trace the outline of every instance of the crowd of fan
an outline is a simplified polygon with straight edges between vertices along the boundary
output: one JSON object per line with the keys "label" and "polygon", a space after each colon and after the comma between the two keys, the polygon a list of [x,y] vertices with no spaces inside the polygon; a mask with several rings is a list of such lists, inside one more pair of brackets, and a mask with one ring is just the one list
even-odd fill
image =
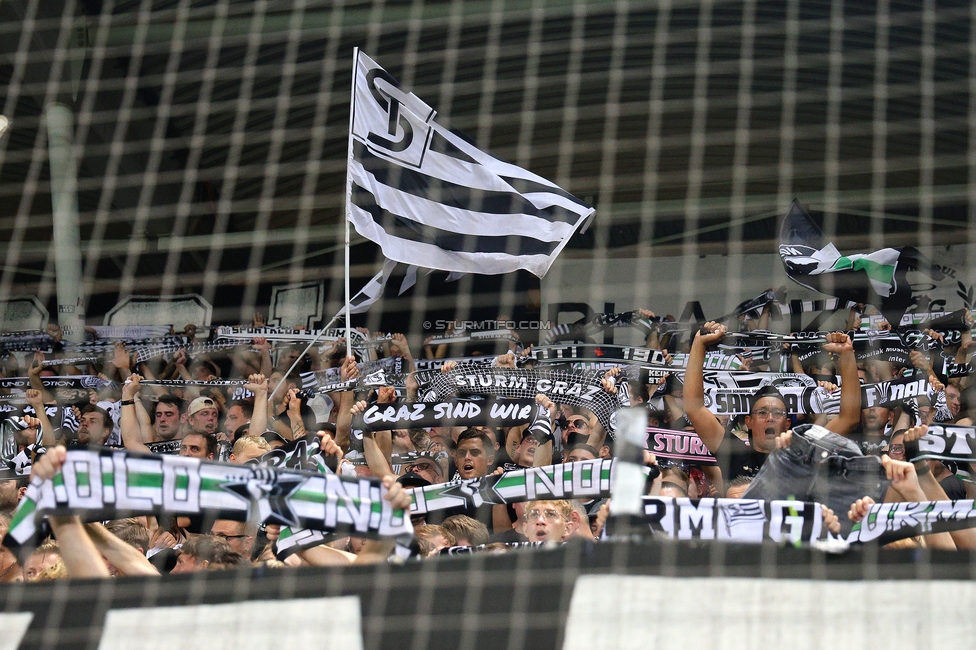
{"label": "crowd of fan", "polygon": [[[391,499],[402,506],[410,501],[403,489],[521,468],[613,456],[613,442],[593,412],[537,397],[550,411],[552,436],[537,436],[526,426],[499,428],[476,426],[365,432],[352,429],[353,416],[365,410],[368,398],[382,404],[398,398],[392,386],[311,396],[300,391],[299,373],[338,368],[343,381],[357,378],[359,369],[341,341],[303,354],[304,344],[273,344],[257,337],[236,348],[191,357],[184,348],[171,355],[136,363],[132,351],[119,342],[108,360],[77,365],[42,364],[65,354],[6,354],[2,370],[5,377],[28,376],[32,386],[24,396],[28,405],[21,426],[3,429],[16,447],[0,477],[0,534],[5,533],[32,471],[43,478],[52,476],[64,459],[63,449],[101,445],[138,452],[171,453],[233,463],[260,462],[261,455],[300,439],[317,439],[324,455],[332,455],[339,473],[386,477]],[[970,425],[970,377],[940,378],[926,353],[912,351],[910,367],[883,360],[857,361],[848,334],[830,333],[821,354],[791,359],[792,371],[819,378],[828,391],[841,391],[840,414],[805,417],[788,414],[784,398],[771,388],[752,396],[750,414],[735,418],[715,416],[705,406],[702,369],[707,349],[722,340],[726,326],[708,322],[696,335],[682,339],[671,330],[648,331],[645,343],[650,348],[689,353],[686,371],[654,385],[630,383],[631,401],[646,404],[651,426],[695,432],[719,461],[717,467],[670,461],[645,453],[645,462],[661,469],[648,494],[696,498],[711,496],[741,497],[771,451],[789,444],[791,427],[812,420],[858,443],[866,452],[881,455],[891,487],[885,500],[915,501],[972,498],[976,492],[965,468],[934,461],[907,462],[905,446],[923,435],[939,393],[945,399],[941,421]],[[0,546],[0,582],[100,575],[136,575],[221,569],[257,562],[274,566],[331,565],[383,561],[391,550],[388,542],[348,537],[303,550],[279,562],[271,551],[279,529],[232,520],[145,517],[85,524],[75,517],[50,517],[54,535],[22,561]],[[599,538],[610,511],[605,501],[589,501],[548,501],[456,509],[412,518],[422,557],[431,557],[464,546],[505,553],[523,544]],[[915,373],[924,373],[931,385],[930,400],[862,409],[860,385]],[[114,382],[74,403],[42,385],[44,376],[95,375]],[[972,548],[971,531],[914,538],[903,544],[944,548]],[[413,354],[405,336],[395,333],[377,347],[377,356],[401,358],[408,372],[412,369]],[[248,383],[237,385],[144,386],[141,382],[152,379],[214,380],[245,377]],[[840,516],[857,520],[872,503],[860,499],[845,513],[826,512],[828,527]],[[446,345],[424,344],[423,359],[464,356]],[[494,361],[498,367],[515,367],[524,351],[514,346]],[[946,351],[968,362],[973,338],[964,330],[960,345]],[[611,393],[618,389],[619,370],[608,370],[602,388]],[[767,364],[746,360],[754,371],[772,370]],[[407,379],[407,398],[416,395],[416,383]],[[441,369],[448,373],[457,363],[448,360]],[[840,377],[839,388],[825,379]],[[192,341],[193,329],[183,332]]]}

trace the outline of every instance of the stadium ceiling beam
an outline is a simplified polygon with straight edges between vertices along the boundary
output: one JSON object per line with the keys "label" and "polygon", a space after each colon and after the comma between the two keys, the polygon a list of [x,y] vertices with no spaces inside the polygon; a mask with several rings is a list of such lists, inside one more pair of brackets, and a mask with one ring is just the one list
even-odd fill
{"label": "stadium ceiling beam", "polygon": [[[178,250],[182,252],[207,251],[213,247],[213,234],[204,235],[164,236],[156,238],[142,238],[136,253],[164,253],[173,250]],[[291,245],[300,239],[310,244],[333,244],[340,239],[335,226],[326,226],[299,230],[290,228],[269,230],[264,236],[265,246]],[[25,241],[21,246],[20,260],[25,261],[47,258],[52,244],[50,240],[41,241]],[[252,232],[232,232],[221,235],[225,249],[242,248],[251,248],[254,244],[256,235]],[[130,239],[100,240],[99,251],[101,256],[129,253]],[[351,241],[352,246],[369,241],[364,238],[354,237]],[[312,253],[319,254],[334,250],[330,248],[326,251],[319,249]],[[88,242],[82,242],[82,249],[87,249]]]}
{"label": "stadium ceiling beam", "polygon": [[[342,29],[364,28],[377,22],[376,12],[369,6],[325,10],[315,9],[304,12],[301,31],[311,33],[320,32],[325,37],[334,28],[333,20],[336,15],[342,15]],[[426,4],[419,12],[412,7],[385,7],[377,20],[382,24],[407,24],[415,19],[430,24],[450,20],[454,12],[452,3]],[[131,45],[135,41],[137,14],[113,17],[107,43],[110,47]],[[212,9],[193,11],[186,25],[185,40],[210,39],[213,33]],[[145,35],[144,43],[172,42],[175,24],[170,18],[175,16],[175,12],[159,12],[159,20],[154,16]],[[244,36],[252,33],[252,9],[234,11],[233,7],[225,20],[223,36]],[[526,2],[525,16],[541,8],[548,17],[573,14],[577,3],[572,0],[542,0],[531,5]],[[464,19],[481,18],[489,21],[498,4],[489,0],[467,0],[459,5],[459,13]],[[286,33],[290,28],[292,11],[272,11],[263,17],[261,34]],[[604,9],[611,10],[617,5],[611,0],[588,0],[587,11]],[[519,15],[517,10],[506,13],[509,18]]]}

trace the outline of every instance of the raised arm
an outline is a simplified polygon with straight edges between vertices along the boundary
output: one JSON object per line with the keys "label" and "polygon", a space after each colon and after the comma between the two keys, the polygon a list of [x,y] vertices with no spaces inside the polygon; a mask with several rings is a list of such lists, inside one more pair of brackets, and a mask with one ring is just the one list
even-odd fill
{"label": "raised arm", "polygon": [[726,332],[725,326],[714,322],[707,322],[702,329],[707,333],[698,332],[692,344],[688,359],[683,390],[685,413],[701,440],[712,453],[716,453],[725,435],[725,429],[715,416],[706,407],[704,401],[704,390],[703,367],[707,347],[721,341]]}
{"label": "raised arm", "polygon": [[[393,474],[389,452],[384,451],[383,446],[377,441],[376,436],[389,438],[393,437],[390,431],[373,431],[365,430],[363,434],[363,448],[365,457],[372,476],[380,477]],[[367,409],[367,402],[363,400],[355,403],[349,413],[354,417],[362,414]]]}
{"label": "raised arm", "polygon": [[[922,502],[928,500],[926,493],[921,487],[914,465],[909,462],[892,460],[888,455],[882,455],[882,463],[886,471],[887,478],[892,482],[884,501]],[[956,546],[951,535],[946,532],[925,535],[926,544],[930,549],[956,550]]]}
{"label": "raised arm", "polygon": [[54,429],[46,412],[42,397],[42,393],[34,389],[28,389],[26,392],[26,399],[29,405],[34,409],[36,418],[40,423],[42,435],[41,436],[41,445],[47,448],[53,447],[56,443]]}
{"label": "raised arm", "polygon": [[[395,541],[390,539],[368,540],[359,554],[353,562],[355,564],[372,564],[386,561],[395,547]],[[396,480],[395,476],[391,473],[382,478],[383,485],[387,490],[384,499],[390,502],[394,509],[409,510],[412,500],[411,495]]]}
{"label": "raised arm", "polygon": [[290,435],[290,440],[297,440],[303,437],[308,433],[302,418],[301,409],[302,401],[298,394],[298,389],[290,389],[285,397],[286,411],[289,419]]}
{"label": "raised arm", "polygon": [[40,374],[43,369],[41,363],[44,359],[44,353],[36,352],[34,357],[28,368],[28,375],[29,383],[31,388],[40,392],[44,403],[48,403],[54,401],[53,395],[44,388]]}
{"label": "raised arm", "polygon": [[[247,436],[262,436],[267,429],[268,419],[268,392],[269,388],[267,378],[262,374],[251,374],[244,388],[255,394],[251,419],[249,424]],[[226,432],[231,436],[235,432]]]}
{"label": "raised arm", "polygon": [[138,398],[141,388],[140,382],[142,378],[136,374],[131,374],[128,383],[123,385],[122,392],[120,427],[123,444],[128,451],[151,453],[146,443],[151,442],[151,429],[148,431],[141,426],[137,409],[145,410]]}
{"label": "raised arm", "polygon": [[[339,393],[338,400],[338,411],[336,421],[336,442],[344,452],[348,451],[350,443],[352,415],[351,411],[354,401],[354,391],[350,390]],[[343,361],[340,371],[340,380],[345,381],[357,378],[359,373],[354,357],[348,355]]]}
{"label": "raised arm", "polygon": [[100,523],[85,524],[85,530],[98,552],[122,574],[126,576],[144,575],[142,576],[159,575],[159,571],[151,564],[147,558],[134,547],[118,538]]}
{"label": "raised arm", "polygon": [[[52,530],[58,541],[59,548],[69,576],[74,579],[83,578],[108,578],[110,574],[105,562],[92,541],[87,534],[83,525],[77,516],[50,516],[49,520]],[[43,455],[33,466],[33,479],[49,480],[54,477],[64,464],[67,452],[63,447],[56,446]]]}
{"label": "raised arm", "polygon": [[856,360],[851,339],[847,334],[840,332],[827,333],[827,341],[824,345],[824,350],[829,353],[838,355],[838,362],[841,380],[840,414],[826,425],[827,430],[846,436],[860,423],[861,393]]}
{"label": "raised arm", "polygon": [[542,394],[537,394],[535,399],[537,403],[533,420],[529,425],[529,434],[539,441],[539,445],[535,452],[533,465],[537,467],[551,465],[553,457],[553,423],[556,411],[555,405],[549,398]]}
{"label": "raised arm", "polygon": [[[914,463],[919,485],[924,493],[927,500],[940,501],[950,500],[948,496],[940,484],[934,477],[926,461],[920,461]],[[917,441],[927,433],[928,425],[920,425],[909,429],[904,435],[904,441],[906,449],[906,458],[910,463],[918,448]],[[957,549],[976,549],[976,529],[964,528],[949,533]]]}
{"label": "raised arm", "polygon": [[392,341],[399,349],[405,365],[405,371],[410,372],[414,370],[413,359],[406,336],[401,333],[396,333],[392,335]]}

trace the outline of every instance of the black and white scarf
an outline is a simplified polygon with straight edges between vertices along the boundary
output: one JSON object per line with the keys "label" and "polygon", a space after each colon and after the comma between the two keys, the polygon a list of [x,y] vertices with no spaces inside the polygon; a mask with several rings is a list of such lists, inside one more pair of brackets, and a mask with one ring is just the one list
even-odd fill
{"label": "black and white scarf", "polygon": [[587,409],[594,413],[602,425],[611,436],[615,433],[615,413],[621,406],[630,406],[629,393],[626,382],[618,383],[616,394],[610,394],[603,389],[601,382],[604,374],[597,372],[572,372],[500,368],[490,369],[464,368],[434,375],[427,384],[421,386],[420,401],[430,402],[441,401],[446,397],[456,394],[475,394],[530,399],[541,393],[555,402]]}

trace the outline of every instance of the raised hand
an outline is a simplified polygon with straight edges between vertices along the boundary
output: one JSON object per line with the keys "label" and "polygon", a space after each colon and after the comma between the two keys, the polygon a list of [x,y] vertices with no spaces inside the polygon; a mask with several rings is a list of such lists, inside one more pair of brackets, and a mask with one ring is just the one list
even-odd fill
{"label": "raised hand", "polygon": [[726,326],[712,321],[704,323],[701,331],[696,334],[695,340],[701,342],[707,347],[719,343],[724,337],[727,332]]}
{"label": "raised hand", "polygon": [[113,351],[113,357],[112,364],[121,371],[130,369],[130,357],[124,342],[118,341],[114,344]]}
{"label": "raised hand", "polygon": [[343,453],[340,447],[334,440],[330,433],[323,431],[317,431],[316,435],[319,439],[319,447],[323,455],[330,456],[334,456],[336,459],[336,467],[342,461]]}
{"label": "raised hand", "polygon": [[177,350],[173,357],[173,361],[176,365],[181,367],[185,366],[188,360],[188,356],[185,349],[181,348],[182,349]]}
{"label": "raised hand", "polygon": [[915,442],[927,434],[928,426],[926,425],[920,425],[908,429],[904,434],[904,443]]}
{"label": "raised hand", "polygon": [[945,340],[944,335],[932,329],[927,329],[923,332],[934,340],[938,341],[942,346],[945,346]]}
{"label": "raised hand", "polygon": [[345,381],[357,378],[359,375],[359,370],[355,358],[351,356],[347,356],[343,361],[340,371],[340,380]]}
{"label": "raised hand", "polygon": [[409,510],[412,503],[412,498],[411,493],[407,492],[400,483],[396,482],[396,477],[391,474],[383,477],[382,482],[383,486],[388,490],[384,498],[388,501],[394,509]]}
{"label": "raised hand", "polygon": [[34,353],[33,358],[28,368],[28,372],[29,376],[39,376],[43,368],[42,363],[45,359],[45,355],[39,351]]}
{"label": "raised hand", "polygon": [[607,371],[601,380],[601,384],[604,391],[612,395],[617,394],[617,378],[620,373],[620,369],[618,366]]}
{"label": "raised hand", "polygon": [[535,401],[548,411],[550,420],[555,420],[557,408],[553,401],[543,394],[540,393],[535,396]]}
{"label": "raised hand", "polygon": [[140,382],[144,378],[138,374],[132,373],[122,387],[122,398],[127,401],[132,400],[138,395],[142,388]]}
{"label": "raised hand", "polygon": [[790,447],[793,433],[791,429],[786,431],[776,437],[776,449],[786,449]]}
{"label": "raised hand", "polygon": [[840,332],[831,332],[826,335],[826,341],[822,347],[828,353],[840,355],[847,352],[853,352],[853,344],[850,338],[846,333]]}
{"label": "raised hand", "polygon": [[33,389],[27,389],[25,393],[26,400],[29,405],[34,408],[35,412],[41,412],[44,408],[42,396],[40,391]]}
{"label": "raised hand", "polygon": [[887,477],[891,482],[891,487],[907,501],[925,501],[926,497],[919,484],[915,468],[912,463],[892,459],[887,455],[882,455],[882,461]]}
{"label": "raised hand", "polygon": [[403,333],[395,333],[391,335],[392,343],[399,347],[402,357],[409,359],[411,355],[407,339]]}
{"label": "raised hand", "polygon": [[351,416],[355,417],[364,413],[368,406],[367,402],[365,400],[361,400],[355,403],[350,409]]}
{"label": "raised hand", "polygon": [[822,505],[823,521],[823,526],[829,530],[833,534],[839,534],[841,530],[840,522],[839,519],[832,509]]}
{"label": "raised hand", "polygon": [[499,368],[505,368],[514,369],[516,368],[515,355],[510,352],[498,356],[495,360],[495,366]]}
{"label": "raised hand", "polygon": [[248,382],[244,386],[245,389],[253,393],[266,393],[269,389],[268,381],[263,374],[251,374],[248,378]]}
{"label": "raised hand", "polygon": [[32,468],[32,476],[44,480],[48,480],[54,477],[60,470],[66,460],[66,449],[61,446],[55,446],[49,449],[47,453],[35,459]]}
{"label": "raised hand", "polygon": [[836,392],[840,388],[836,384],[826,381],[818,381],[817,384],[819,387],[830,393]]}
{"label": "raised hand", "polygon": [[869,496],[864,497],[856,500],[850,507],[848,513],[848,517],[852,522],[857,523],[861,521],[868,513],[871,507],[875,505],[875,501]]}
{"label": "raised hand", "polygon": [[391,386],[381,386],[377,392],[377,403],[383,404],[395,402],[396,398],[396,389]]}

